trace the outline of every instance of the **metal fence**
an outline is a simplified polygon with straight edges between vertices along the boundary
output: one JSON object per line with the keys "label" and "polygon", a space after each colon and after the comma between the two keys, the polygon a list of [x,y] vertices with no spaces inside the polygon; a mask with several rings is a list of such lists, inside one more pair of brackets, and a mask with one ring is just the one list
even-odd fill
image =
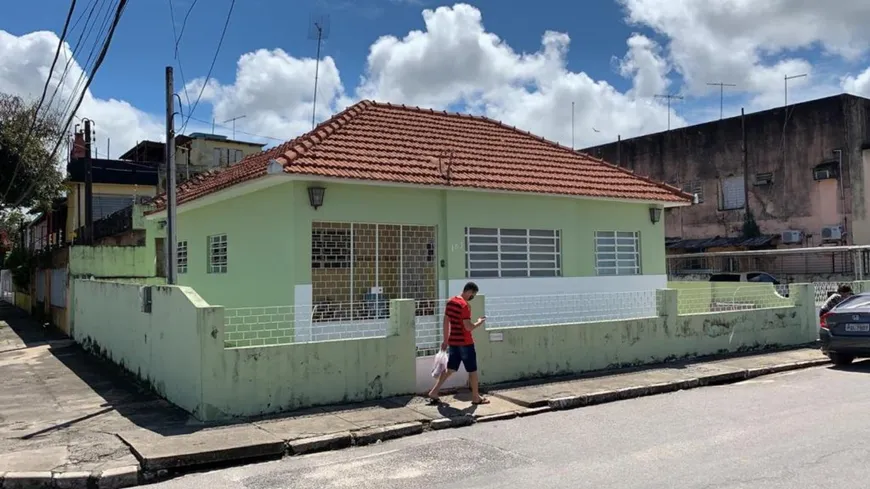
{"label": "metal fence", "polygon": [[659,307],[659,297],[656,290],[634,291],[507,297],[486,297],[486,329],[494,329],[519,326],[566,324],[654,317],[658,315]]}
{"label": "metal fence", "polygon": [[841,247],[822,247],[726,252],[696,253],[667,256],[667,269],[670,280],[706,280],[713,274],[724,273],[742,273],[763,272],[772,275],[783,283],[831,282],[845,280],[861,280],[870,270],[870,246],[843,246]]}
{"label": "metal fence", "polygon": [[788,297],[769,284],[753,284],[741,285],[737,284],[732,288],[720,288],[703,286],[688,288],[678,288],[678,314],[697,314],[787,307],[794,307],[795,303],[792,297]]}

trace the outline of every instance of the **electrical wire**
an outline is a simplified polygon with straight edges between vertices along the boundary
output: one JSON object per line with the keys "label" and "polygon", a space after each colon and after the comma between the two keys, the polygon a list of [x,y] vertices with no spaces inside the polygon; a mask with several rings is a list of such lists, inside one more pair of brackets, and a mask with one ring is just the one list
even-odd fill
{"label": "electrical wire", "polygon": [[[259,138],[272,140],[281,142],[285,142],[290,139],[284,138],[277,138],[243,131],[238,129],[234,132],[241,134]],[[216,127],[228,130],[232,129],[228,126],[220,124],[214,124],[213,121],[208,121],[194,117],[188,115],[188,118],[195,121],[207,124],[212,124]]]}
{"label": "electrical wire", "polygon": [[[83,41],[90,36],[91,29],[87,30],[97,6],[97,0],[91,0],[89,13],[82,29],[82,33],[78,38],[72,51],[71,56],[67,59],[62,73],[58,82],[55,86],[51,96],[46,107],[52,107],[56,96],[60,88],[63,84],[67,74],[75,59],[77,59],[79,51]],[[74,31],[84,16],[84,12],[79,16],[72,28]],[[86,29],[88,33],[86,38],[85,34]],[[101,4],[106,0],[100,0]],[[88,10],[86,6],[85,10]]]}
{"label": "electrical wire", "polygon": [[[175,43],[174,57],[178,64],[179,72],[181,76],[185,98],[187,101],[188,107],[190,107],[190,99],[187,87],[186,76],[185,78],[182,62],[179,56],[179,47],[181,36],[183,33],[188,18],[192,10],[196,3],[196,0],[192,3],[185,16],[180,34],[176,31],[173,0],[168,0],[170,15]],[[179,97],[180,108],[183,107]]]}
{"label": "electrical wire", "polygon": [[220,38],[207,75],[194,104],[188,111],[188,116],[178,133],[183,133],[190,119],[202,97],[210,79],[218,56],[227,31],[230,20],[232,15],[236,0],[231,0],[230,8],[226,18]]}
{"label": "electrical wire", "polygon": [[[126,8],[128,0],[120,0],[116,9],[114,18],[104,44],[85,85],[72,111],[61,130],[61,135],[54,147],[48,161],[53,161],[61,144],[65,138],[66,132],[82,102],[86,93],[95,76],[102,64],[107,53],[115,32],[122,16]],[[27,193],[20,195],[14,206],[19,206],[21,202],[29,196],[35,186],[35,181],[30,187]]]}
{"label": "electrical wire", "polygon": [[[37,122],[39,112],[45,100],[55,67],[64,43],[72,17],[75,10],[76,0],[72,0],[68,12],[50,69],[47,75],[42,94],[34,112],[32,121],[25,137],[22,141],[21,149],[25,148],[29,142],[31,136]],[[18,158],[7,188],[0,199],[0,202],[5,202],[7,197],[13,186],[16,177],[21,165],[21,158]]]}

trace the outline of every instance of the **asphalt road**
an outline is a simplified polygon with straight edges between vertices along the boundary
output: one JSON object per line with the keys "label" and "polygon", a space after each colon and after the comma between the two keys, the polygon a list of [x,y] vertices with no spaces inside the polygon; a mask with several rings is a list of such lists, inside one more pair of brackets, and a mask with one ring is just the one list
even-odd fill
{"label": "asphalt road", "polygon": [[870,362],[844,370],[823,367],[764,377],[728,386],[710,387],[574,410],[436,432],[370,446],[187,476],[154,486],[161,489],[258,489],[291,488],[418,489],[423,488],[642,489],[673,488],[721,489],[868,488],[870,478]]}

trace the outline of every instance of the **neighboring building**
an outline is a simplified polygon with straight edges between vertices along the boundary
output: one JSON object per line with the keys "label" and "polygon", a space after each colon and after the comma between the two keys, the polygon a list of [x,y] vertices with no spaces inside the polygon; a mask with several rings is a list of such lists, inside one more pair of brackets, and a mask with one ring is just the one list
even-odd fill
{"label": "neighboring building", "polygon": [[[188,136],[181,135],[176,137],[176,170],[178,182],[180,183],[198,174],[208,171],[232,166],[248,156],[262,151],[264,144],[230,139],[222,135],[199,133],[193,133]],[[165,189],[165,171],[162,166],[165,162],[165,143],[151,141],[143,141],[120,156],[121,160],[158,162],[161,166],[160,183],[160,189]]]}
{"label": "neighboring building", "polygon": [[[143,204],[157,193],[159,164],[155,162],[136,162],[121,160],[91,159],[92,170],[93,220],[97,221],[136,203]],[[74,154],[67,168],[68,176],[65,184],[67,188],[66,206],[67,210],[65,223],[66,241],[73,241],[85,223],[85,197],[86,161],[83,154]],[[130,237],[134,241],[126,244],[137,244],[144,236]]]}
{"label": "neighboring building", "polygon": [[[670,183],[698,196],[698,205],[668,210],[666,235],[675,238],[668,246],[676,252],[734,249],[756,249],[778,245],[805,246],[844,244],[870,244],[870,199],[864,197],[870,175],[870,99],[844,94],[780,108],[745,115],[746,164],[742,158],[743,130],[740,116],[587,148],[582,151],[615,163],[638,174]],[[745,210],[750,210],[762,234],[742,239]]]}
{"label": "neighboring building", "polygon": [[[384,301],[396,298],[418,299],[418,315],[434,315],[437,301],[460,292],[465,281],[475,280],[489,301],[496,297],[649,290],[666,287],[663,208],[690,205],[691,196],[557,144],[486,118],[363,101],[334,116],[311,132],[216,173],[197,176],[178,188],[178,283],[192,287],[208,302],[229,307],[295,306],[296,318],[321,322],[384,317]],[[158,196],[155,210],[147,219],[165,220],[165,200]],[[541,314],[552,314],[556,304],[542,304]],[[487,312],[496,318],[499,308],[488,301]],[[613,302],[614,311],[629,306]]]}

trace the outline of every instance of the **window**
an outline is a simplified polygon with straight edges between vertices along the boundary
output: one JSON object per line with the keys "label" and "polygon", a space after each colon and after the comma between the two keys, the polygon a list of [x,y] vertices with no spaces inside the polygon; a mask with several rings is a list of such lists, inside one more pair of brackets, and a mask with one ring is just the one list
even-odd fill
{"label": "window", "polygon": [[639,232],[599,231],[595,233],[595,255],[597,275],[604,276],[629,275],[637,275],[641,274]]}
{"label": "window", "polygon": [[133,205],[135,200],[133,195],[94,194],[92,202],[93,204],[93,219],[96,221],[132,205]]}
{"label": "window", "polygon": [[724,179],[721,185],[720,210],[736,210],[744,208],[745,204],[745,184],[743,176],[732,176]]}
{"label": "window", "polygon": [[177,273],[182,274],[187,273],[188,263],[188,245],[187,241],[179,241],[177,245]]}
{"label": "window", "polygon": [[697,195],[698,201],[699,204],[704,202],[704,188],[703,183],[699,180],[694,180],[684,184],[682,190],[687,193]]}
{"label": "window", "polygon": [[559,230],[539,230],[491,228],[466,228],[466,273],[468,278],[529,277],[554,277],[561,276],[561,247]]}
{"label": "window", "polygon": [[213,148],[213,163],[215,167],[228,166],[240,162],[243,158],[243,150],[226,148]]}
{"label": "window", "polygon": [[208,239],[208,273],[227,273],[228,263],[228,257],[227,253],[228,249],[227,244],[227,235],[224,234],[209,236]]}

